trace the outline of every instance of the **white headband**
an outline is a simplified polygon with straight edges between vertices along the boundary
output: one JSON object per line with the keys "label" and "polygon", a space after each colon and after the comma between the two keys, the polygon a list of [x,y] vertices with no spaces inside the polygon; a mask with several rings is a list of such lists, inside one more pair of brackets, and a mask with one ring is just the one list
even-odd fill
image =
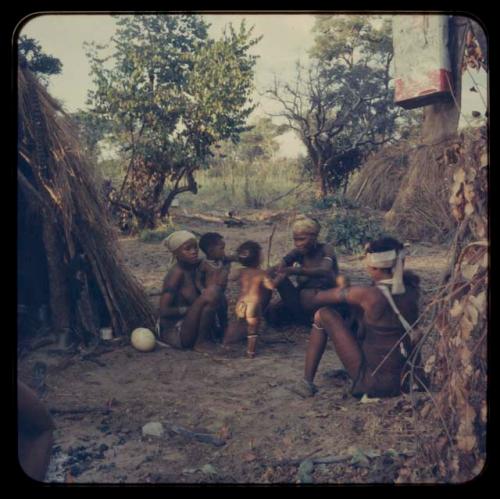
{"label": "white headband", "polygon": [[390,269],[394,268],[392,279],[384,280],[385,283],[391,284],[391,294],[403,294],[405,291],[403,280],[403,260],[406,255],[406,250],[404,248],[397,253],[396,250],[392,250],[378,253],[367,253],[366,257],[368,265],[375,268],[386,269]]}
{"label": "white headband", "polygon": [[397,257],[397,253],[394,249],[389,251],[374,253],[367,253],[366,257],[368,265],[375,268],[392,268],[394,264]]}
{"label": "white headband", "polygon": [[188,241],[194,239],[196,240],[196,236],[192,233],[188,231],[184,230],[180,230],[174,232],[164,239],[163,243],[172,253],[178,249],[183,244]]}

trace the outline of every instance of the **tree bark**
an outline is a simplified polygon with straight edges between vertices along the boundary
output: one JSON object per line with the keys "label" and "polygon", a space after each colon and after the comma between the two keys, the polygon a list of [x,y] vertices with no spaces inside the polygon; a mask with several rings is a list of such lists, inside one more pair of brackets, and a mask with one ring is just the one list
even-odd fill
{"label": "tree bark", "polygon": [[[183,192],[193,192],[195,195],[197,192],[197,184],[193,176],[193,170],[190,170],[182,173],[177,179],[176,183],[171,191],[170,191],[162,204],[160,211],[160,217],[162,218],[169,213],[168,212],[170,206],[174,198],[179,194]],[[187,175],[188,182],[186,186],[182,187],[178,187],[180,181],[184,175]]]}
{"label": "tree bark", "polygon": [[454,16],[450,18],[449,27],[449,51],[451,70],[452,74],[451,78],[452,89],[454,97],[448,100],[424,107],[424,119],[423,119],[421,140],[422,144],[429,145],[437,144],[450,137],[456,134],[458,127],[460,115],[461,95],[462,63],[464,55],[465,42],[465,38],[469,23],[467,18],[458,16]]}

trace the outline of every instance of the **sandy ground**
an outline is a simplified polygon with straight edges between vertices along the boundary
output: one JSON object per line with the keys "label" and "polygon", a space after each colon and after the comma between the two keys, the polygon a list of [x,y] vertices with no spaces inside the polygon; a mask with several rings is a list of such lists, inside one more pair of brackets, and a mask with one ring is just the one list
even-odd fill
{"label": "sandy ground", "polygon": [[[251,361],[244,357],[244,345],[229,356],[217,349],[210,354],[159,347],[149,353],[140,353],[130,346],[126,338],[104,343],[91,355],[57,353],[48,347],[31,352],[18,362],[19,376],[34,387],[38,385],[40,396],[54,416],[56,427],[52,462],[47,482],[92,483],[370,483],[393,482],[404,457],[416,451],[411,406],[408,396],[362,403],[349,396],[350,382],[332,377],[332,370],[342,366],[329,344],[315,379],[320,390],[313,399],[302,399],[288,390],[287,386],[301,378],[308,335],[308,328],[298,327],[277,330],[267,327],[258,346],[258,356]],[[143,243],[134,238],[122,238],[121,244],[127,264],[149,294],[158,292],[166,270],[166,252],[161,243]],[[413,246],[406,265],[421,276],[425,302],[446,264],[446,248],[419,243]],[[200,232],[217,231],[224,234],[229,252],[246,239],[254,239],[266,247],[273,226],[261,221],[238,228],[228,228],[221,224],[194,222],[179,216],[177,225]],[[271,262],[291,248],[286,219],[278,219],[272,245]],[[352,282],[367,282],[360,259],[339,255],[341,271],[351,276]],[[143,436],[142,427],[149,422],[161,422],[165,431],[162,436]],[[200,441],[176,430],[176,426],[218,437],[212,442]],[[44,383],[34,374],[46,365]],[[326,456],[339,462],[315,463]],[[229,288],[230,303],[234,302],[235,288]],[[158,297],[150,298],[157,305]]]}

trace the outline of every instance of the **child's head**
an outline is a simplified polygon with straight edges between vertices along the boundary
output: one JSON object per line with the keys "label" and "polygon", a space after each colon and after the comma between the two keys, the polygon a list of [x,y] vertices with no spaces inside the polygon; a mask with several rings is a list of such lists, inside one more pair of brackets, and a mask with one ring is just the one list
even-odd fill
{"label": "child's head", "polygon": [[225,257],[225,244],[223,236],[218,233],[213,232],[209,232],[204,234],[200,239],[199,246],[208,258],[215,260],[219,260]]}
{"label": "child's head", "polygon": [[246,267],[257,267],[261,262],[261,253],[262,249],[259,243],[252,241],[246,241],[237,248],[236,252],[238,259],[239,263]]}

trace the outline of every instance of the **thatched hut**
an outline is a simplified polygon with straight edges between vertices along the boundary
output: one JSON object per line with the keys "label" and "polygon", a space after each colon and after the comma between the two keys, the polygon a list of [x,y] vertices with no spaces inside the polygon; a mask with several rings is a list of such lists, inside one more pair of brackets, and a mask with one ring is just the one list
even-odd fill
{"label": "thatched hut", "polygon": [[390,211],[385,216],[386,223],[399,233],[412,240],[426,240],[445,241],[450,239],[456,228],[456,222],[450,212],[449,207],[450,190],[453,183],[453,176],[456,170],[464,165],[475,164],[478,149],[484,148],[487,140],[485,128],[465,130],[455,137],[451,137],[438,144],[432,145],[420,144],[410,157],[408,171],[401,185]]}
{"label": "thatched hut", "polygon": [[409,159],[415,146],[408,142],[402,142],[396,145],[385,147],[366,160],[358,173],[349,184],[346,193],[347,197],[362,206],[377,210],[386,211],[390,210],[396,198],[402,182],[408,171]]}
{"label": "thatched hut", "polygon": [[82,337],[95,336],[101,327],[112,327],[115,335],[128,334],[134,328],[140,326],[152,327],[154,319],[152,308],[141,286],[125,268],[118,246],[114,228],[109,223],[101,198],[93,180],[92,169],[80,150],[75,126],[57,103],[26,68],[20,68],[18,75],[18,162],[17,166],[18,186],[18,305],[36,317],[39,311],[47,310],[45,321],[55,333],[77,333]]}

